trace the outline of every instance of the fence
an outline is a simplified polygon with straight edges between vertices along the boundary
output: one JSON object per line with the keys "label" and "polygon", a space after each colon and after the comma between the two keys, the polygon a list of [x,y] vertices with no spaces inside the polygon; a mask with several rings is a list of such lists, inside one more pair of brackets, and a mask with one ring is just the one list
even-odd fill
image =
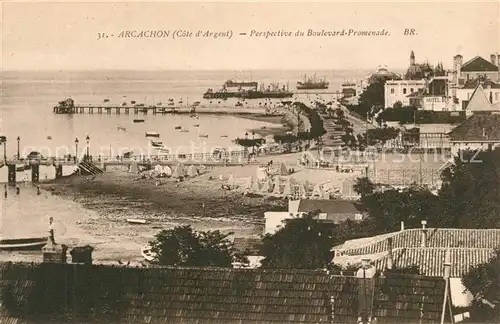
{"label": "fence", "polygon": [[412,184],[425,185],[433,187],[440,184],[440,173],[438,170],[430,168],[424,168],[420,170],[402,169],[377,169],[368,171],[368,178],[374,183],[391,185],[398,186],[407,186]]}

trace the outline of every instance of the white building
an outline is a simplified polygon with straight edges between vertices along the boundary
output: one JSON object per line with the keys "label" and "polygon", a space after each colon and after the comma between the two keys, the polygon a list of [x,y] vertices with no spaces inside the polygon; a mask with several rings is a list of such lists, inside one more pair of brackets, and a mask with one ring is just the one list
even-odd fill
{"label": "white building", "polygon": [[456,94],[457,100],[459,105],[462,110],[467,109],[468,106],[476,92],[481,92],[481,96],[486,98],[490,103],[494,104],[500,102],[500,84],[487,79],[485,80],[477,79],[467,83],[463,87],[456,90]]}
{"label": "white building", "polygon": [[409,95],[417,92],[420,90],[425,90],[427,87],[425,80],[392,80],[386,82],[384,86],[384,94],[385,108],[392,108],[397,101],[401,102],[405,106],[410,105],[410,99]]}

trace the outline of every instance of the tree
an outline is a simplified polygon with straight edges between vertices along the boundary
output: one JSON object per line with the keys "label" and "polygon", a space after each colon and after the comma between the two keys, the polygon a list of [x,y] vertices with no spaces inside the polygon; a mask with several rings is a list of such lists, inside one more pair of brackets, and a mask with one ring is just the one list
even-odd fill
{"label": "tree", "polygon": [[152,245],[152,251],[157,254],[157,263],[164,265],[189,266],[210,266],[231,267],[235,253],[232,243],[228,238],[232,233],[224,234],[219,231],[204,231],[196,232],[189,226],[179,226],[172,229],[160,231],[155,237],[154,241],[149,243]]}
{"label": "tree", "polygon": [[500,313],[498,310],[500,303],[500,277],[499,273],[500,265],[500,249],[497,249],[491,259],[488,263],[474,266],[469,271],[462,279],[463,285],[471,292],[474,297],[474,301],[471,308],[471,318],[474,322],[489,323],[498,323]]}
{"label": "tree", "polygon": [[285,226],[279,230],[273,235],[267,234],[263,239],[263,243],[261,249],[261,255],[265,257],[262,262],[262,267],[267,268],[284,269],[288,268],[309,269],[317,269],[326,267],[330,262],[332,258],[330,250],[333,245],[333,240],[331,235],[331,231],[327,229],[314,218],[319,213],[311,213],[297,218],[287,220]]}
{"label": "tree", "polygon": [[353,186],[353,188],[355,192],[363,197],[364,196],[373,194],[374,190],[375,190],[375,186],[368,177],[360,177],[362,178],[357,178],[355,183]]}
{"label": "tree", "polygon": [[500,228],[500,149],[479,152],[471,151],[461,151],[458,157],[456,157],[453,165],[443,171],[441,176],[443,183],[439,195],[441,203],[440,218],[443,226],[463,228]]}

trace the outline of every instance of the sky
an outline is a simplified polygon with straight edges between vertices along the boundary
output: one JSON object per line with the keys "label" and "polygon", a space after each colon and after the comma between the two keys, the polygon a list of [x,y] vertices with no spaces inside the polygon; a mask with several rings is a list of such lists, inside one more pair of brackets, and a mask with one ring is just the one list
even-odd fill
{"label": "sky", "polygon": [[[451,68],[453,55],[462,54],[465,60],[478,55],[488,59],[492,53],[499,52],[500,40],[499,1],[485,2],[435,2],[307,3],[303,2],[259,3],[114,3],[82,2],[78,3],[8,2],[2,4],[1,45],[1,66],[3,70],[71,70],[126,69],[138,70],[235,69],[372,69],[380,65],[395,69],[407,68],[410,51],[414,50],[417,62],[444,63],[445,68]],[[390,36],[273,37],[267,38],[250,36],[251,31],[279,31],[294,32],[301,30],[307,33],[308,28],[317,31],[386,30]],[[118,38],[121,32],[142,30],[172,31],[176,30],[230,32],[233,38],[169,38]],[[416,35],[404,35],[404,29],[416,29]],[[106,33],[108,38],[98,39],[98,33]]]}

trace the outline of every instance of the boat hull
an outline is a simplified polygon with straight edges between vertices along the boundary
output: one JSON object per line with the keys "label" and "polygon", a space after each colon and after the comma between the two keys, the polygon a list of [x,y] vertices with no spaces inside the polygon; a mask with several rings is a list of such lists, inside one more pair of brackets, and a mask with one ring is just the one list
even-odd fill
{"label": "boat hull", "polygon": [[30,251],[39,250],[47,244],[47,237],[40,237],[38,238],[12,239],[0,240],[0,250],[9,251]]}

